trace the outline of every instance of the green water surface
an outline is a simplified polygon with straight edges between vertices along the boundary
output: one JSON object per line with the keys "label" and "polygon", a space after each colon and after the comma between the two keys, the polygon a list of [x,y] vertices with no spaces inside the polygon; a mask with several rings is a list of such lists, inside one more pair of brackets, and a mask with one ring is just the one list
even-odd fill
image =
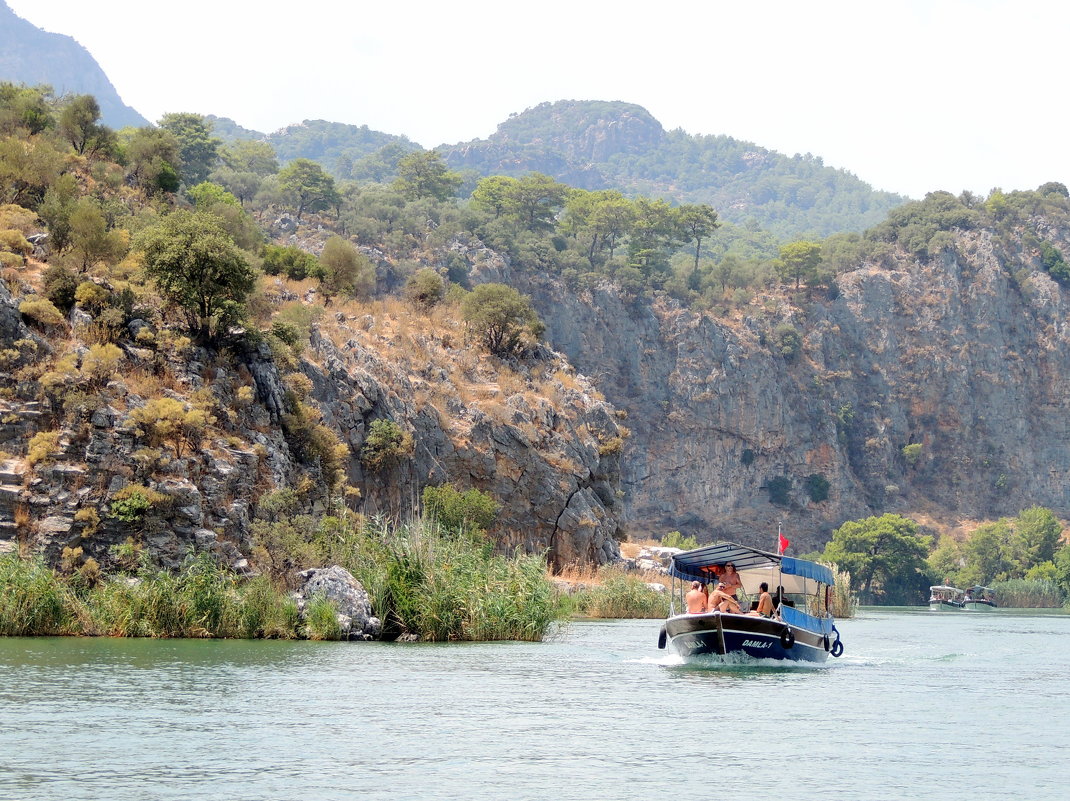
{"label": "green water surface", "polygon": [[0,639],[0,799],[135,801],[150,799],[516,799],[654,799],[682,797],[745,799],[959,799],[980,794],[1043,801],[1070,798],[1070,616],[1062,614],[968,613],[865,609],[858,618],[839,622],[847,653],[822,667],[720,667],[688,665],[656,649],[658,621],[575,622],[557,638],[541,644],[504,643],[451,645],[44,638]]}

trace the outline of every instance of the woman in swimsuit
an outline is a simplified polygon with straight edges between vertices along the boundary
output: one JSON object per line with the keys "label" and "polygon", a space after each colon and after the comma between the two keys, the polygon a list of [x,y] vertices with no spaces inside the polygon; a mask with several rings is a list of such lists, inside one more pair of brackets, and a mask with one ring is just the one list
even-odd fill
{"label": "woman in swimsuit", "polygon": [[737,589],[742,589],[742,581],[733,564],[729,562],[725,565],[723,573],[719,580],[725,584],[725,592],[735,600]]}

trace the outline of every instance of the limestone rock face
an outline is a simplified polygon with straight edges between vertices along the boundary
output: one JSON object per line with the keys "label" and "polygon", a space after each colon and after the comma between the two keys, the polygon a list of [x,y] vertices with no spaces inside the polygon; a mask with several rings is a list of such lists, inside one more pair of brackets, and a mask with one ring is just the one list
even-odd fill
{"label": "limestone rock face", "polygon": [[[1070,517],[1070,293],[1034,267],[1024,252],[1009,268],[985,231],[957,234],[956,248],[935,260],[921,262],[902,255],[889,266],[866,266],[840,276],[836,299],[814,297],[807,310],[766,312],[755,306],[752,314],[728,322],[687,310],[665,297],[632,299],[607,284],[577,293],[546,277],[518,280],[547,325],[547,339],[584,373],[597,376],[608,401],[626,412],[633,435],[625,447],[621,464],[626,526],[633,533],[679,529],[704,541],[726,537],[764,548],[775,548],[777,523],[783,521],[796,553],[819,548],[842,521],[886,512],[923,513],[937,519],[1008,515],[1037,503]],[[787,322],[803,335],[803,350],[789,362],[767,345],[775,328]],[[811,475],[828,481],[826,500],[808,488]],[[1045,232],[1060,249],[1069,246],[1066,230]],[[902,452],[910,444],[921,445],[913,459]],[[770,486],[787,493],[771,504]]]}
{"label": "limestone rock face", "polygon": [[359,582],[344,568],[336,565],[328,568],[307,570],[300,573],[301,585],[294,595],[300,614],[304,617],[308,602],[317,597],[323,597],[335,604],[338,610],[338,621],[347,640],[377,640],[382,632],[382,624],[379,618],[374,616],[368,593]]}

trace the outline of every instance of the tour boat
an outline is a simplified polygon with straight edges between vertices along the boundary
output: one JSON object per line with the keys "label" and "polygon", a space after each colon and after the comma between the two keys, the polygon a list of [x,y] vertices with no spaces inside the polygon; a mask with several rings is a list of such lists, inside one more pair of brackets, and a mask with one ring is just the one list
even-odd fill
{"label": "tour boat", "polygon": [[954,587],[943,585],[935,585],[930,587],[929,608],[934,611],[946,611],[959,610],[963,609],[963,591]]}
{"label": "tour boat", "polygon": [[[658,645],[685,657],[712,657],[718,661],[765,659],[801,662],[826,662],[829,653],[838,658],[845,649],[829,609],[834,578],[830,568],[809,561],[788,557],[733,543],[718,543],[673,555],[669,571],[673,579],[670,614],[661,629]],[[719,569],[730,562],[742,580],[741,612],[676,613],[677,604],[683,604],[683,595],[693,582],[716,582]],[[769,618],[745,613],[749,609],[756,610],[762,582],[767,584],[774,601],[774,614]]]}
{"label": "tour boat", "polygon": [[995,600],[995,591],[989,588],[980,585],[976,585],[966,590],[962,599],[962,609],[972,611],[991,611],[997,608]]}

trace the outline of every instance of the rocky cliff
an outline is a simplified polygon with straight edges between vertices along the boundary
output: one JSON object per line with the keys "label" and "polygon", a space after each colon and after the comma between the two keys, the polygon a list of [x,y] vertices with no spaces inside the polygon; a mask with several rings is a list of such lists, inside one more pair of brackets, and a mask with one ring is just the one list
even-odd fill
{"label": "rocky cliff", "polygon": [[[892,510],[950,524],[962,517],[999,516],[1039,503],[1070,516],[1070,338],[1068,293],[1040,269],[1036,251],[999,243],[990,230],[956,232],[953,244],[933,259],[917,259],[899,251],[880,264],[867,264],[837,277],[835,297],[760,298],[742,314],[723,318],[683,309],[666,297],[634,298],[607,284],[578,292],[545,275],[530,279],[501,267],[496,277],[516,282],[529,292],[547,325],[547,338],[598,385],[614,405],[625,411],[634,434],[624,450],[622,473],[629,530],[639,534],[679,529],[707,541],[723,536],[771,548],[779,520],[800,551],[819,548],[841,521]],[[775,331],[788,325],[802,336],[801,348],[789,358],[774,343]],[[1068,230],[1054,227],[1044,233],[1061,249],[1070,245]]]}
{"label": "rocky cliff", "polygon": [[[352,511],[406,520],[425,486],[448,483],[489,493],[501,506],[492,534],[505,550],[544,551],[558,564],[608,562],[618,557],[620,430],[613,410],[561,356],[543,349],[521,364],[505,365],[468,345],[458,322],[417,320],[403,303],[372,305],[358,313],[337,310],[314,326],[304,351],[282,369],[265,345],[247,341],[220,353],[176,341],[138,320],[121,339],[120,365],[108,380],[87,377],[92,357],[76,306],[70,324],[39,333],[25,323],[7,286],[0,280],[0,355],[4,360],[0,404],[0,550],[40,551],[57,563],[69,548],[107,565],[115,547],[129,540],[145,545],[166,564],[175,564],[191,546],[218,552],[239,569],[249,569],[251,521],[264,494],[280,488],[295,488],[306,511],[338,511],[341,489],[331,499],[322,454],[308,444],[308,431],[322,425],[342,447],[347,503]],[[209,428],[186,447],[176,437],[173,448],[152,442],[136,413],[161,397],[207,415]],[[409,450],[371,469],[361,457],[372,421],[391,420],[412,438]],[[136,515],[120,503],[133,488],[152,502]],[[273,296],[284,303],[298,299],[280,285]]]}
{"label": "rocky cliff", "polygon": [[95,96],[100,106],[103,122],[116,129],[128,126],[144,126],[150,124],[141,114],[123,102],[112,84],[90,53],[71,37],[44,31],[15,15],[4,1],[0,0],[0,80],[31,85],[49,84],[59,96],[66,93],[91,94]]}

